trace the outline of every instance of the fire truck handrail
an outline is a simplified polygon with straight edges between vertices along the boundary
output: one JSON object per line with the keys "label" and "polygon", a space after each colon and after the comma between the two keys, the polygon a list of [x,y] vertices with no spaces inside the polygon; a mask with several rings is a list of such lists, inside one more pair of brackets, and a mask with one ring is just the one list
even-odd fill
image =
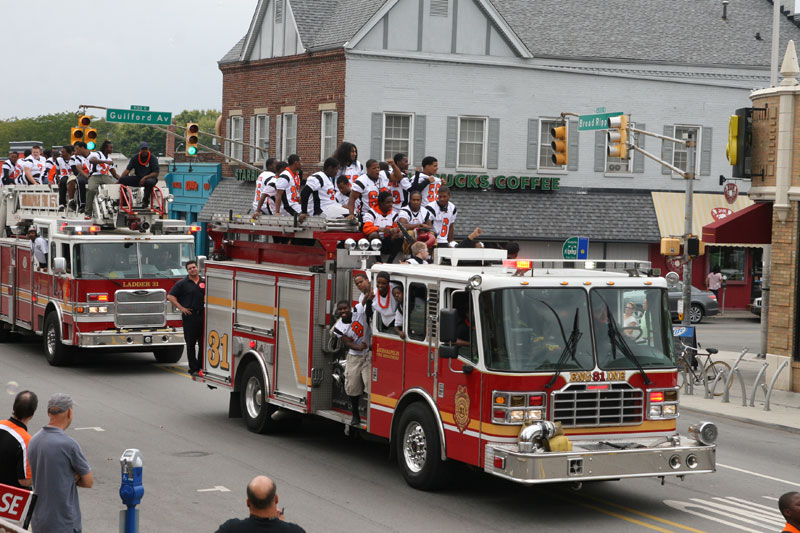
{"label": "fire truck handrail", "polygon": [[359,232],[358,221],[341,218],[337,219],[330,219],[320,216],[310,216],[301,222],[297,222],[294,217],[270,215],[262,215],[254,219],[249,215],[236,214],[232,215],[216,213],[212,216],[211,221],[215,226],[230,229],[247,229],[270,230],[286,232],[287,230],[304,231],[308,230],[329,231]]}

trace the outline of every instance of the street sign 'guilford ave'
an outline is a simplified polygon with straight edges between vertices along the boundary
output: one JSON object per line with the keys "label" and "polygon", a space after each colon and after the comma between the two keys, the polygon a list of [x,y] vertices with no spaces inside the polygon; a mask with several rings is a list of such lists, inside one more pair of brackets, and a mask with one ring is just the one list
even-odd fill
{"label": "street sign 'guilford ave'", "polygon": [[623,115],[622,111],[612,113],[604,113],[589,115],[579,115],[578,128],[579,131],[589,130],[608,129],[608,119],[611,117]]}
{"label": "street sign 'guilford ave'", "polygon": [[171,124],[171,113],[167,112],[142,111],[136,110],[113,109],[107,109],[106,118],[107,122],[140,124],[167,125]]}

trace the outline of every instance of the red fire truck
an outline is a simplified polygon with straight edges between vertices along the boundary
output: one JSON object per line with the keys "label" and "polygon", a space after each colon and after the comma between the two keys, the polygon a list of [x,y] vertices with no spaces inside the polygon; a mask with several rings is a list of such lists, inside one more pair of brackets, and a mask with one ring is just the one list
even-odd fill
{"label": "red fire truck", "polygon": [[349,222],[309,218],[300,225],[285,217],[262,217],[256,222],[220,215],[210,225],[215,257],[205,263],[207,296],[205,372],[196,380],[230,391],[229,417],[243,417],[249,430],[269,433],[275,426],[274,413],[280,409],[327,418],[348,425],[351,417],[342,386],[343,362],[330,341],[335,301],[359,299],[352,274],[364,269],[373,281],[380,271],[404,288],[402,336],[373,319],[370,391],[362,397],[362,431],[388,439],[409,485],[426,490],[440,485],[451,462],[466,463],[503,478],[527,484],[685,475],[714,472],[716,427],[710,423],[695,424],[687,437],[676,432],[679,402],[665,278],[653,276],[648,263],[631,261],[551,261],[507,260],[504,250],[451,248],[437,251],[432,265],[376,264],[380,241],[368,242]]}
{"label": "red fire truck", "polygon": [[[100,348],[106,351],[152,351],[159,362],[176,362],[182,357],[183,339],[180,313],[167,302],[166,295],[175,282],[184,275],[183,263],[194,257],[194,233],[200,227],[187,227],[183,221],[163,219],[168,198],[158,186],[153,189],[150,206],[141,206],[143,189],[114,185],[102,185],[95,201],[94,220],[85,220],[82,213],[59,209],[58,192],[47,185],[35,186],[8,186],[0,189],[0,219],[4,226],[0,239],[0,340],[7,341],[13,332],[43,335],[47,360],[52,366],[68,363],[72,348]],[[27,233],[32,227],[48,243],[47,265],[43,267],[35,260]]]}

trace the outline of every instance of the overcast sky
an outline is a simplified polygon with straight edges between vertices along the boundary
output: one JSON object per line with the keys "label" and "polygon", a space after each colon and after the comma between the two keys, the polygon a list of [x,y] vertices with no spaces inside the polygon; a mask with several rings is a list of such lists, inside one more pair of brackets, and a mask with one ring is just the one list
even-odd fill
{"label": "overcast sky", "polygon": [[[221,109],[222,76],[216,63],[247,31],[257,0],[32,0],[24,2],[0,0],[0,84],[0,119],[30,117],[57,112],[77,111],[80,104],[127,108],[131,105],[148,105],[151,110],[178,113],[185,109]],[[95,110],[92,114],[103,117],[105,112]]]}

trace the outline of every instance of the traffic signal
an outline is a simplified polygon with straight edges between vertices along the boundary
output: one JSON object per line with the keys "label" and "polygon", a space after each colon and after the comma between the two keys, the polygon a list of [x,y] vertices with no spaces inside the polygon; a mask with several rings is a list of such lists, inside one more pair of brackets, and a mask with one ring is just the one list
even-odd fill
{"label": "traffic signal", "polygon": [[196,156],[199,148],[199,125],[196,123],[187,123],[186,126],[185,150],[187,155],[192,156]]}
{"label": "traffic signal", "polygon": [[550,134],[553,140],[551,142],[551,147],[553,151],[552,161],[555,165],[562,166],[567,165],[568,161],[567,128],[566,123],[563,122],[558,125],[554,125],[550,130]]}
{"label": "traffic signal", "polygon": [[623,160],[628,158],[627,147],[627,132],[628,122],[627,117],[623,115],[608,118],[608,142],[607,153],[608,157],[618,158]]}
{"label": "traffic signal", "polygon": [[91,150],[95,150],[97,147],[97,130],[94,128],[86,128],[85,133],[85,141],[87,144],[87,149]]}
{"label": "traffic signal", "polygon": [[695,236],[690,236],[687,240],[687,252],[690,257],[696,257],[704,255],[705,251],[705,243]]}
{"label": "traffic signal", "polygon": [[70,144],[74,145],[75,143],[80,141],[84,141],[85,136],[84,135],[84,129],[79,127],[73,127],[71,129]]}
{"label": "traffic signal", "polygon": [[732,177],[739,178],[750,178],[752,174],[751,164],[752,160],[752,108],[741,108],[736,110],[735,114],[730,117],[728,135],[728,143],[726,147],[726,153],[728,160],[732,166]]}
{"label": "traffic signal", "polygon": [[79,127],[86,128],[90,126],[91,124],[91,116],[87,115],[80,115],[78,123]]}

